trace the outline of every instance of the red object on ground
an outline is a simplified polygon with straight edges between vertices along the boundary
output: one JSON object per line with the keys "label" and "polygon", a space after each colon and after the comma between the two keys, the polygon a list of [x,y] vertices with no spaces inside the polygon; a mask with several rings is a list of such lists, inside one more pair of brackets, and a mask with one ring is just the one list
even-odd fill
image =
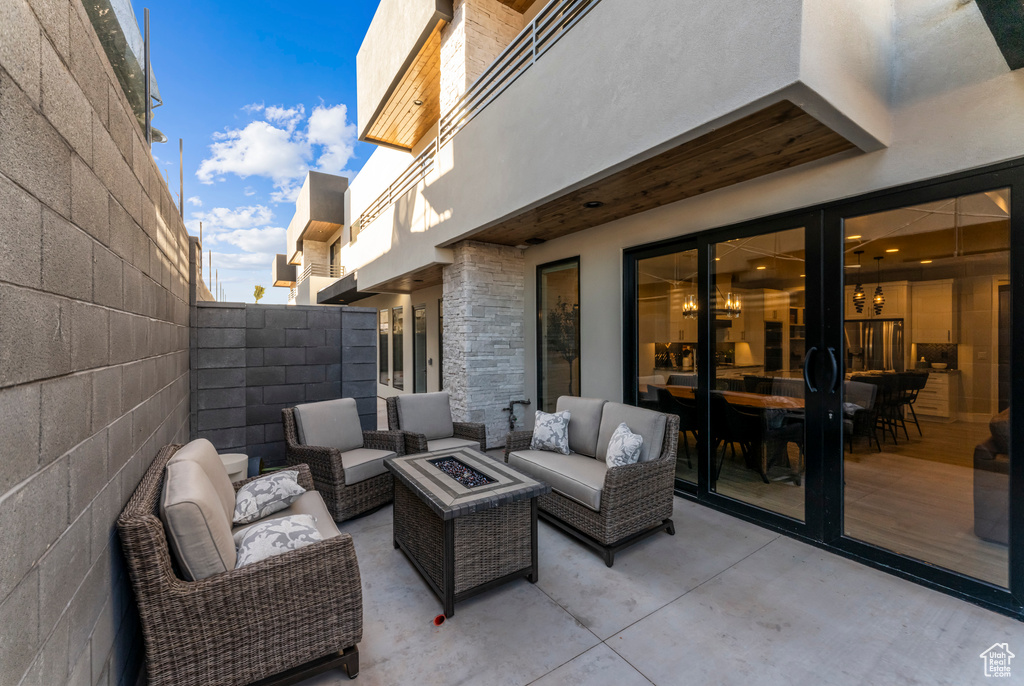
{"label": "red object on ground", "polygon": [[435,626],[439,626],[444,623],[446,618],[445,615],[441,614],[442,615],[438,615],[433,619],[433,623]]}

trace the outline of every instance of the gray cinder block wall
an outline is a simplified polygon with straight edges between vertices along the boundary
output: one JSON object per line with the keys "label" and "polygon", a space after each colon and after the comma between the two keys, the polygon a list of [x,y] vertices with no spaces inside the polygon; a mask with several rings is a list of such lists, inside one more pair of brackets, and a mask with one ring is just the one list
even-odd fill
{"label": "gray cinder block wall", "polygon": [[376,314],[373,308],[265,305],[196,302],[193,334],[192,375],[192,436],[208,438],[221,452],[240,452],[263,458],[267,465],[283,465],[285,450],[281,410],[298,404],[344,397],[355,397],[364,429],[376,429],[375,332]]}
{"label": "gray cinder block wall", "polygon": [[508,415],[501,410],[513,399],[524,398],[525,372],[524,322],[525,283],[523,251],[512,247],[466,241],[454,245],[454,262],[443,269],[443,300],[444,310],[443,355],[445,387],[451,395],[453,417],[458,421],[483,422],[487,429],[487,443],[490,448],[503,445],[508,429]]}
{"label": "gray cinder block wall", "polygon": [[186,231],[81,2],[64,0],[1,0],[0,5],[0,497],[0,686],[74,684],[135,684],[143,645],[114,521],[161,446],[188,436],[188,260]]}

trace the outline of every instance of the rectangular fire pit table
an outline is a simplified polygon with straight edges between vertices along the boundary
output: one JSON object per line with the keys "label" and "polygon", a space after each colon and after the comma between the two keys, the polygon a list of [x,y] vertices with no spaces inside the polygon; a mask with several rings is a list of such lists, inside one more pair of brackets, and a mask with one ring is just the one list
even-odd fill
{"label": "rectangular fire pit table", "polygon": [[[521,576],[535,583],[538,577],[537,528],[537,497],[551,491],[549,486],[470,448],[459,448],[385,459],[385,466],[394,475],[394,546],[402,550],[442,602],[446,618],[453,616],[455,603]],[[468,487],[448,474],[467,477]]]}

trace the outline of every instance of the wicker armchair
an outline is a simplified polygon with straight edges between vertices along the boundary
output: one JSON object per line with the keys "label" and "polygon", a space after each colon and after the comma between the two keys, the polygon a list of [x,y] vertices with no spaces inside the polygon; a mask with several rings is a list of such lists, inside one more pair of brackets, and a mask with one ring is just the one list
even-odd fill
{"label": "wicker armchair", "polygon": [[402,398],[412,398],[418,401],[429,399],[439,402],[447,402],[446,392],[441,393],[419,394],[386,398],[386,403],[389,429],[402,431],[405,441],[405,454],[411,454],[422,453],[431,450],[457,447],[456,443],[468,444],[472,442],[478,444],[481,451],[486,451],[486,429],[483,423],[452,422],[452,434],[448,437],[436,439],[428,439],[427,434],[403,428],[400,417],[399,404]]}
{"label": "wicker armchair", "polygon": [[[667,414],[661,451],[657,459],[606,469],[599,510],[592,509],[555,491],[539,497],[539,515],[545,520],[599,551],[608,567],[613,565],[615,553],[662,530],[674,536],[674,525],[671,519],[673,507],[675,463],[678,444],[679,416]],[[532,438],[532,431],[517,431],[507,434],[504,457],[506,464],[512,452],[529,449]]]}
{"label": "wicker armchair", "polygon": [[[358,675],[358,643],[362,636],[362,600],[360,575],[351,536],[344,534],[253,564],[196,581],[185,581],[176,573],[159,511],[166,463],[181,446],[169,445],[159,452],[117,522],[142,623],[148,679],[151,686],[193,686],[285,683],[331,668],[344,666],[351,679]],[[299,483],[311,491],[313,483],[307,466],[298,464]],[[249,480],[234,484],[238,489]]]}
{"label": "wicker armchair", "polygon": [[[289,465],[308,464],[316,488],[321,494],[333,518],[339,522],[367,513],[391,502],[393,498],[393,481],[390,471],[347,485],[341,450],[334,448],[301,444],[299,440],[294,408],[282,409],[282,416],[286,445],[286,461]],[[405,442],[402,433],[394,431],[362,431],[363,447],[375,450],[391,451],[399,455],[405,454]]]}

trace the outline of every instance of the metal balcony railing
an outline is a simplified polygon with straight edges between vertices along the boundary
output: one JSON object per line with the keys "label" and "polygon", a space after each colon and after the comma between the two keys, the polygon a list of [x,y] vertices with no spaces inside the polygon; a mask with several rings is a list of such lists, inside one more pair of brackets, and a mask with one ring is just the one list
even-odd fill
{"label": "metal balcony railing", "polygon": [[450,140],[534,64],[601,0],[555,0],[542,9],[538,14],[477,79],[453,107],[439,119],[439,135],[358,218],[359,231],[363,230],[397,200],[425,179],[433,169],[439,149]]}
{"label": "metal balcony railing", "polygon": [[311,276],[325,277],[330,278],[342,278],[345,274],[345,270],[343,266],[337,265],[326,265],[314,263],[306,265],[297,281],[297,284],[303,282]]}

